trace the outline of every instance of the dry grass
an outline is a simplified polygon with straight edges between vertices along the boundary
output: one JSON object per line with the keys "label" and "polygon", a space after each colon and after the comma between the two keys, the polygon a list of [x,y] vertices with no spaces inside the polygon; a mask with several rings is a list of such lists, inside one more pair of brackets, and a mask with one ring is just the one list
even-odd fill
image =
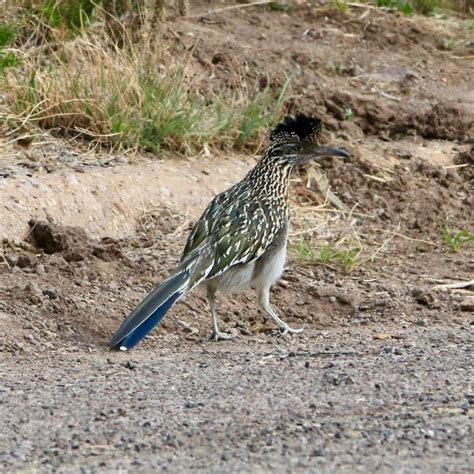
{"label": "dry grass", "polygon": [[317,168],[309,167],[303,175],[297,175],[294,180],[296,194],[291,207],[292,221],[290,237],[290,252],[299,264],[317,264],[324,265],[350,273],[357,269],[365,268],[382,256],[386,256],[390,248],[391,241],[399,234],[395,233],[381,235],[364,233],[363,228],[360,224],[365,220],[375,219],[375,216],[362,212],[355,206],[351,209],[347,208],[331,190],[327,180],[321,178],[325,175]]}
{"label": "dry grass", "polygon": [[440,10],[449,10],[472,14],[474,10],[474,0],[375,0],[377,6],[401,11],[403,13],[409,15],[415,13],[423,15],[431,15]]}
{"label": "dry grass", "polygon": [[210,78],[197,78],[189,65],[185,52],[179,57],[168,52],[166,39],[154,37],[154,43],[142,38],[138,43],[132,40],[124,29],[125,44],[120,47],[113,43],[101,27],[86,29],[65,39],[64,30],[56,30],[40,20],[31,36],[35,38],[35,46],[10,49],[18,59],[18,63],[4,70],[0,91],[7,99],[0,111],[0,118],[10,128],[10,132],[36,127],[52,131],[62,136],[81,137],[104,145],[155,151],[165,149],[193,154],[209,147],[255,147],[264,132],[279,119],[288,93],[289,80],[279,89],[261,85],[272,82],[258,78],[251,82],[236,70],[236,86],[225,89],[217,88]]}

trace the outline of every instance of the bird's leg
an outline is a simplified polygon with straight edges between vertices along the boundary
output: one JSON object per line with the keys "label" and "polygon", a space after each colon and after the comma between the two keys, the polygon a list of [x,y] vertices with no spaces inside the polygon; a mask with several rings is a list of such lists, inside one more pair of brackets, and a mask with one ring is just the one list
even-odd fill
{"label": "bird's leg", "polygon": [[270,305],[269,298],[269,288],[261,288],[258,293],[258,300],[259,304],[264,311],[277,323],[283,335],[288,333],[293,334],[297,334],[302,332],[303,328],[296,329],[292,328],[285,322],[281,319],[279,317]]}
{"label": "bird's leg", "polygon": [[216,310],[215,297],[215,293],[208,291],[207,295],[211,313],[212,319],[213,331],[210,339],[215,341],[224,340],[229,340],[234,339],[232,335],[225,333],[219,331],[218,327]]}

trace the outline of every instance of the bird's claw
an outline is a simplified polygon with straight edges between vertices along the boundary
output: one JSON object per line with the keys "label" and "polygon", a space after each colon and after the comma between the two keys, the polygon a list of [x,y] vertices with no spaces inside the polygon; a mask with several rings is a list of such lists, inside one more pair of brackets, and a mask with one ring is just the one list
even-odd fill
{"label": "bird's claw", "polygon": [[211,341],[217,341],[215,342],[222,340],[230,340],[234,339],[234,336],[229,334],[218,331],[217,332],[213,332],[210,338]]}
{"label": "bird's claw", "polygon": [[281,326],[280,327],[280,331],[281,335],[294,334],[298,334],[303,332],[304,328],[304,327],[297,329],[292,328],[286,324]]}

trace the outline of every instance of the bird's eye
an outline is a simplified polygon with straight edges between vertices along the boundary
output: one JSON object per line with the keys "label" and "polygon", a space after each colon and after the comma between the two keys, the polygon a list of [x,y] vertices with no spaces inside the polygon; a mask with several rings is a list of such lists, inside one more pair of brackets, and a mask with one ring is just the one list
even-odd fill
{"label": "bird's eye", "polygon": [[274,150],[271,154],[277,156],[282,155],[287,155],[301,152],[303,150],[303,146],[301,144],[295,143],[289,143],[282,145]]}

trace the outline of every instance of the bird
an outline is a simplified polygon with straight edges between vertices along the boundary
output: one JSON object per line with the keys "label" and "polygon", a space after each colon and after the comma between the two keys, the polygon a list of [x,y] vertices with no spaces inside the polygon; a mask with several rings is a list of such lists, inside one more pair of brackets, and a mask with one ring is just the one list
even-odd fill
{"label": "bird", "polygon": [[124,321],[112,338],[109,345],[110,349],[125,351],[134,347],[161,321],[171,307],[185,295],[198,286],[205,287],[212,321],[212,341],[228,340],[234,337],[219,330],[216,308],[216,293],[227,294],[239,292],[249,287],[256,289],[259,305],[268,316],[273,319],[282,334],[298,334],[303,328],[293,329],[280,317],[270,304],[270,288],[280,277],[283,271],[286,258],[289,227],[289,197],[290,177],[293,170],[302,164],[328,157],[350,158],[350,153],[344,149],[321,145],[319,141],[322,123],[319,117],[299,113],[287,116],[269,132],[269,143],[260,159],[241,181],[216,196],[207,207],[190,232],[179,263],[159,285],[145,297]]}

